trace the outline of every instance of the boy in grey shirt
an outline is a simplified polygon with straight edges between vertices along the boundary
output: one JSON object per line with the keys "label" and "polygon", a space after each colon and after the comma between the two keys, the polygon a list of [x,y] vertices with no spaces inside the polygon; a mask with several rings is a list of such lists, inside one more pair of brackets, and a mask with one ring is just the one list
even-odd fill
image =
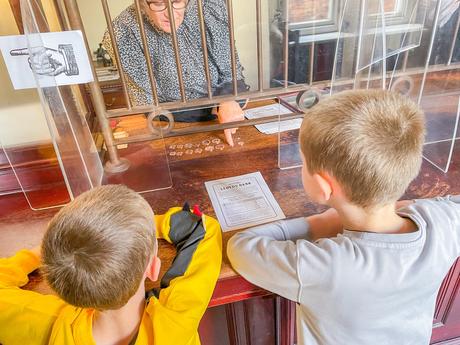
{"label": "boy in grey shirt", "polygon": [[299,345],[326,344],[412,344],[417,345],[429,343],[437,293],[444,277],[460,252],[460,197],[450,197],[414,201],[395,211],[396,202],[419,172],[425,130],[423,113],[412,101],[400,95],[380,90],[355,90],[343,92],[325,99],[307,112],[301,127],[299,141],[303,158],[302,179],[305,190],[312,200],[332,207],[324,213],[305,218],[292,219],[261,226],[238,233],[230,239],[227,246],[228,256],[235,270],[251,282],[297,303],[297,333]]}

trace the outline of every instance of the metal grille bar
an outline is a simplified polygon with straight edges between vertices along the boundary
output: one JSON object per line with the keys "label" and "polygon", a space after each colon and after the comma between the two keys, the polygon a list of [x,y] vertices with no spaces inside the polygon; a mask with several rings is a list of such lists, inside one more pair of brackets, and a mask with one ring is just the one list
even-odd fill
{"label": "metal grille bar", "polygon": [[202,46],[203,60],[205,75],[206,75],[207,85],[208,99],[212,99],[213,95],[212,94],[212,89],[209,68],[208,53],[206,35],[205,29],[205,25],[203,13],[203,9],[202,0],[197,0],[197,6],[200,23],[200,27]]}
{"label": "metal grille bar", "polygon": [[126,80],[124,74],[118,47],[118,44],[114,33],[112,21],[110,13],[110,10],[108,6],[107,0],[101,0],[107,25],[108,31],[112,44],[113,50],[115,55],[117,67],[119,71],[120,78],[121,80],[123,93],[126,104],[130,111],[132,107],[131,102],[127,91]]}
{"label": "metal grille bar", "polygon": [[186,97],[184,84],[182,70],[182,66],[180,60],[180,56],[176,30],[175,23],[174,13],[172,4],[171,0],[168,0],[167,3],[171,32],[172,36],[172,40],[175,56],[176,66],[178,78],[179,86],[181,97],[182,102],[186,102]]}
{"label": "metal grille bar", "polygon": [[234,28],[233,21],[232,0],[227,0],[228,23],[230,44],[231,67],[232,73],[233,95],[236,96],[238,95],[237,82],[236,59],[235,48]]}
{"label": "metal grille bar", "polygon": [[261,0],[256,0],[256,18],[257,24],[256,22],[257,28],[257,50],[258,72],[258,89],[259,91],[263,91],[263,62],[262,55],[263,57],[262,48],[263,50],[262,41],[262,21],[261,4]]}
{"label": "metal grille bar", "polygon": [[135,5],[137,17],[139,25],[140,33],[144,50],[144,52],[146,59],[146,63],[150,82],[154,103],[156,107],[159,104],[155,77],[152,66],[152,62],[151,58],[148,44],[147,39],[145,33],[145,28],[141,9],[140,0],[135,0]]}

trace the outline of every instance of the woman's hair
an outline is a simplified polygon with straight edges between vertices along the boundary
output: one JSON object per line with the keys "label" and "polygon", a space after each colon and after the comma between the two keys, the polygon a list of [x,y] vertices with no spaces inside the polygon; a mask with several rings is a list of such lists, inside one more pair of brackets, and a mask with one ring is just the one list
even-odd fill
{"label": "woman's hair", "polygon": [[83,193],[57,213],[51,221],[45,234],[42,244],[42,258],[45,275],[49,284],[63,300],[77,307],[89,307],[101,310],[117,309],[125,305],[138,289],[152,255],[156,255],[157,246],[155,235],[153,211],[147,202],[137,193],[122,185],[106,185]]}
{"label": "woman's hair", "polygon": [[350,202],[366,208],[395,201],[402,195],[409,184],[417,175],[421,165],[425,128],[424,114],[416,104],[402,95],[382,90],[353,90],[339,93],[323,100],[306,112],[300,131],[299,139],[300,147],[305,159],[306,166],[311,174],[324,171],[333,175],[341,185]]}

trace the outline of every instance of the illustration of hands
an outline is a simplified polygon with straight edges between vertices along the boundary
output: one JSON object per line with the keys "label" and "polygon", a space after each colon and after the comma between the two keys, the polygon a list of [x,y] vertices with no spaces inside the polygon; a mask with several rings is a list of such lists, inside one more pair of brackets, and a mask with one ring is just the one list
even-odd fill
{"label": "illustration of hands", "polygon": [[57,50],[46,47],[38,47],[15,49],[10,51],[10,56],[28,56],[29,67],[39,75],[56,76],[65,73],[67,76],[78,75],[79,71],[76,61],[72,45],[70,44],[60,44]]}

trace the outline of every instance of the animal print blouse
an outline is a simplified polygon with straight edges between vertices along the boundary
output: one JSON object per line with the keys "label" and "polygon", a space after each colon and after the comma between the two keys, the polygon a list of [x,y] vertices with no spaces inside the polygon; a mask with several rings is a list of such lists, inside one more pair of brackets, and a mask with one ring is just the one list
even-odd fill
{"label": "animal print blouse", "polygon": [[[152,104],[153,100],[145,57],[134,5],[131,5],[113,20],[113,26],[120,54],[121,64],[128,81],[128,91],[134,104],[139,105]],[[230,53],[227,8],[224,0],[203,0],[203,11],[206,30],[206,35],[210,76],[213,95],[232,93],[231,53]],[[186,95],[186,99],[193,99],[207,97],[207,85],[203,62],[200,27],[196,0],[190,0],[185,13],[183,22],[177,30],[177,36]],[[179,100],[180,94],[175,57],[172,41],[172,35],[159,30],[151,24],[144,14],[143,19],[151,57],[159,101],[163,102]],[[243,68],[236,54],[237,79],[239,92],[247,90],[248,86],[244,83]],[[115,56],[109,34],[106,30],[103,40],[103,45],[114,60]]]}

